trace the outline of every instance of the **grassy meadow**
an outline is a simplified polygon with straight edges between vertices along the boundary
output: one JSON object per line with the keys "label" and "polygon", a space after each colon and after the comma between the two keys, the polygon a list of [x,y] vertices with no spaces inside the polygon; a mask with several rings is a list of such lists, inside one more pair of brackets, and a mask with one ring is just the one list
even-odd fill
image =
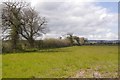
{"label": "grassy meadow", "polygon": [[2,57],[0,53],[0,80],[2,77]]}
{"label": "grassy meadow", "polygon": [[118,77],[117,72],[118,74],[118,47],[116,46],[72,46],[74,47],[57,48],[53,49],[41,50],[37,52],[16,53],[7,54],[3,54],[2,57],[2,63],[3,61],[2,68],[2,77],[5,78],[33,78],[31,77],[40,78],[61,78],[65,77],[66,78],[70,77],[74,78],[78,77],[83,78],[91,78],[95,77],[92,75],[97,72],[101,77],[106,78]]}

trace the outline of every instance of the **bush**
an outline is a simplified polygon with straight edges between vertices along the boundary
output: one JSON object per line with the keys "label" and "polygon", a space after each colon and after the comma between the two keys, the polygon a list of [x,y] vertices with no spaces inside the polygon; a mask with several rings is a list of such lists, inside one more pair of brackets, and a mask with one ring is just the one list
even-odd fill
{"label": "bush", "polygon": [[2,51],[3,53],[7,53],[12,52],[12,50],[11,46],[10,41],[3,41],[2,44]]}
{"label": "bush", "polygon": [[34,48],[31,49],[29,46],[28,42],[25,40],[20,40],[17,46],[17,48],[18,49],[14,50],[11,48],[11,44],[10,40],[6,41],[3,41],[2,50],[3,53],[7,53],[18,52],[33,51],[37,51],[38,49],[53,48],[57,48],[71,46],[72,45],[70,41],[67,39],[55,39],[51,38],[49,39],[41,40],[37,40],[36,39]]}
{"label": "bush", "polygon": [[18,43],[17,48],[18,49],[12,49],[10,40],[5,40],[7,41],[3,41],[2,44],[2,53],[7,53],[18,52],[22,52],[23,50],[22,45],[21,47],[21,43]]}
{"label": "bush", "polygon": [[55,48],[64,47],[71,46],[71,42],[68,40],[64,39],[60,40],[62,39],[57,39],[49,38],[51,39],[46,39],[39,43],[40,46],[41,44],[40,48]]}

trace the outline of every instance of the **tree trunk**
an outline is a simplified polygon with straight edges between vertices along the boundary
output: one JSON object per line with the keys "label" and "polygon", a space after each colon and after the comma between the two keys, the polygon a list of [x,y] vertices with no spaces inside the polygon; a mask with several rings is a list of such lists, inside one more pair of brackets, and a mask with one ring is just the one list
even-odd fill
{"label": "tree trunk", "polygon": [[14,27],[11,33],[11,47],[14,52],[17,50],[18,45],[17,44],[19,39],[19,35],[17,29],[14,29]]}
{"label": "tree trunk", "polygon": [[34,44],[35,42],[33,38],[29,38],[28,40],[30,47],[30,48],[34,48],[35,45]]}

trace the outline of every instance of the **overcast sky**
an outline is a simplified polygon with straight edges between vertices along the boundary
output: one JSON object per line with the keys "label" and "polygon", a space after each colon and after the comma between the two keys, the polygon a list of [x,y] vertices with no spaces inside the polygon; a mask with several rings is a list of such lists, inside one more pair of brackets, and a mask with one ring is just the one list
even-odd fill
{"label": "overcast sky", "polygon": [[39,15],[46,17],[48,21],[48,23],[47,27],[49,28],[50,32],[49,32],[44,36],[47,37],[55,37],[53,38],[60,37],[62,35],[69,33],[73,33],[75,35],[82,37],[82,36],[87,38],[90,39],[103,39],[107,40],[116,39],[118,38],[118,26],[117,19],[118,21],[117,12],[117,2],[76,2],[72,1],[74,2],[40,2],[32,3],[32,6],[35,6],[37,11],[41,14]]}
{"label": "overcast sky", "polygon": [[106,40],[113,40],[118,39],[118,7],[117,2],[96,2],[93,0],[93,2],[79,2],[79,0],[70,0],[70,2],[63,2],[65,1],[57,2],[58,1],[54,2],[43,2],[45,1],[41,2],[40,0],[31,0],[31,5],[39,12],[41,16],[46,17],[47,21],[48,19],[48,23],[47,27],[48,27],[50,31],[45,35],[43,36],[46,38],[51,38],[49,37],[56,38],[57,38],[68,33],[72,33],[80,37],[85,37],[89,39],[90,41],[90,39],[99,40],[97,39]]}

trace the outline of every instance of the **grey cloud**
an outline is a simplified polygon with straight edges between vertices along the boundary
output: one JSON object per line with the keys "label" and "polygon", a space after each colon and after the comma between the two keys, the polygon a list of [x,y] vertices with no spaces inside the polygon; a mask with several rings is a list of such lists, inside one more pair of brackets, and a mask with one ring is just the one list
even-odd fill
{"label": "grey cloud", "polygon": [[[51,31],[47,34],[52,37],[53,37],[62,35],[66,33],[71,32],[77,35],[82,36],[88,37],[90,39],[116,39],[118,38],[113,36],[117,36],[117,18],[117,14],[108,12],[108,10],[107,9],[100,6],[96,5],[96,3],[82,3],[78,4],[70,2],[44,2],[39,5],[37,5],[37,9],[40,13],[41,15],[46,17],[48,20],[48,25],[47,25]],[[114,28],[115,30],[112,29]]]}

